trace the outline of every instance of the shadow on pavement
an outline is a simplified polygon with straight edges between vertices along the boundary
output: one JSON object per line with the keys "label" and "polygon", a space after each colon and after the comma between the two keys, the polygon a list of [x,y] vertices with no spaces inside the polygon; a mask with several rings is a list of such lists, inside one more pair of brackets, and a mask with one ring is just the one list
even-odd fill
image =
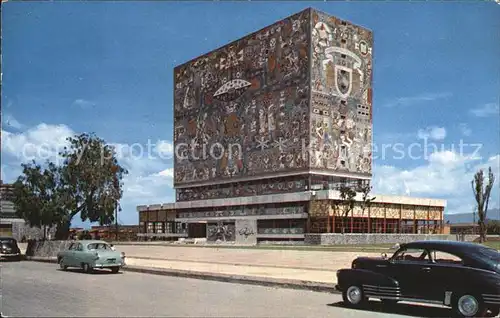
{"label": "shadow on pavement", "polygon": [[[359,309],[352,309],[350,310],[357,311],[375,312],[382,313],[393,314],[410,316],[435,318],[446,317],[450,317],[452,313],[450,308],[434,307],[426,305],[416,305],[404,303],[399,303],[395,305],[387,306],[378,301],[369,301],[367,305],[363,308]],[[349,308],[342,302],[338,302],[337,303],[327,304],[331,307],[344,308]]]}
{"label": "shadow on pavement", "polygon": [[82,269],[74,268],[69,268],[65,270],[58,268],[57,270],[64,272],[70,272],[83,274],[90,275],[122,275],[123,273],[124,272],[112,273],[111,271],[102,269],[94,269],[94,270],[91,274],[85,273]]}

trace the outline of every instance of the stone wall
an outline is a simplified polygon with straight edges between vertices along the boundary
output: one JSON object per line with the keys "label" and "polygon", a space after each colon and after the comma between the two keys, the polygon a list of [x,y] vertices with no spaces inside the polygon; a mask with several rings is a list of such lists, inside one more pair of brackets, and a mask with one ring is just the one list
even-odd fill
{"label": "stone wall", "polygon": [[305,239],[304,243],[307,245],[336,245],[375,244],[386,244],[405,243],[422,240],[441,240],[464,241],[474,241],[477,237],[477,235],[436,235],[414,234],[336,234],[331,233],[329,234],[305,234]]}
{"label": "stone wall", "polygon": [[57,256],[57,253],[68,248],[73,241],[29,241],[25,252],[26,256],[52,257]]}

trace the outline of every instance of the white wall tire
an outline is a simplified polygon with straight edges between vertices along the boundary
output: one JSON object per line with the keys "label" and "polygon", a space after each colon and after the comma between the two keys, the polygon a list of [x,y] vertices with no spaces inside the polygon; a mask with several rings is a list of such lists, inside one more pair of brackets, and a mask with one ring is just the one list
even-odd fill
{"label": "white wall tire", "polygon": [[361,287],[356,285],[351,285],[344,290],[342,294],[343,299],[344,303],[350,307],[361,307],[366,301],[367,300]]}
{"label": "white wall tire", "polygon": [[457,316],[462,317],[484,317],[486,311],[482,302],[479,298],[473,295],[469,294],[462,294],[456,298],[453,308]]}

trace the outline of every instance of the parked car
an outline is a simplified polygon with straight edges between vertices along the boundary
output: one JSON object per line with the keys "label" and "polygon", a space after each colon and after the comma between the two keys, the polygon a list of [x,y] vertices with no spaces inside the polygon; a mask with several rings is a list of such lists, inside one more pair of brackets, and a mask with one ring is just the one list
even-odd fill
{"label": "parked car", "polygon": [[434,303],[444,305],[452,308],[459,317],[484,317],[488,311],[491,316],[497,316],[500,311],[500,254],[497,250],[489,248],[479,244],[450,241],[420,241],[400,245],[392,257],[388,258],[386,254],[379,258],[358,257],[353,261],[350,269],[342,269],[337,272],[337,290],[342,292],[343,301],[350,307],[362,307],[369,298],[376,298],[388,305],[392,305],[400,301],[408,301],[420,303]]}
{"label": "parked car", "polygon": [[17,240],[12,237],[0,237],[0,259],[9,260],[15,260],[20,261],[22,256],[19,248],[17,242]]}
{"label": "parked car", "polygon": [[96,240],[82,240],[71,243],[67,250],[62,251],[57,254],[58,263],[61,269],[65,270],[69,267],[74,267],[83,269],[84,272],[91,273],[95,269],[109,269],[114,273],[118,273],[121,268],[125,265],[125,254],[112,249],[111,245],[104,241]]}

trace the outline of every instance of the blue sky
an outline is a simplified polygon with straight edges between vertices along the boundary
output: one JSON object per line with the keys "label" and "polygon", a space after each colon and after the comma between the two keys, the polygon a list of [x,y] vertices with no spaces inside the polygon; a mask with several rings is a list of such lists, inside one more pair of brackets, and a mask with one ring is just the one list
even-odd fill
{"label": "blue sky", "polygon": [[[439,145],[438,153],[419,159],[396,159],[392,151],[374,161],[374,184],[376,192],[445,198],[449,200],[448,213],[469,212],[473,204],[469,182],[474,169],[491,165],[498,171],[500,137],[498,112],[500,79],[500,5],[493,2],[270,2],[103,2],[7,2],[2,5],[3,46],[2,119],[2,179],[8,182],[16,178],[20,161],[19,149],[26,143],[53,143],[74,132],[94,132],[109,142],[126,145],[151,142],[167,147],[172,138],[173,67],[308,7],[312,7],[371,29],[374,33],[374,142],[379,148],[383,144],[422,142],[424,136]],[[123,158],[131,173],[126,182],[121,223],[137,223],[136,204],[167,202],[174,199],[171,184],[171,160],[132,160]],[[456,152],[460,139],[466,143],[482,145],[477,159]],[[493,197],[494,206],[498,206],[498,197]],[[469,155],[474,148],[464,147]]]}

